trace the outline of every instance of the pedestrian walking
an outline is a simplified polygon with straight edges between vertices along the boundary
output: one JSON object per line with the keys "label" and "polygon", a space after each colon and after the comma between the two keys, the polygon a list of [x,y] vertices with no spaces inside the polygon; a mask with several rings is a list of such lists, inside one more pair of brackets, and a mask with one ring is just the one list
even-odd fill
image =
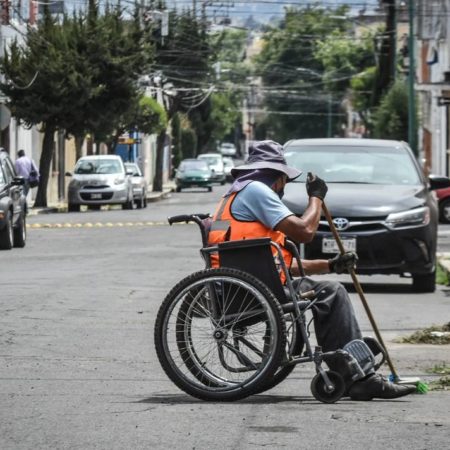
{"label": "pedestrian walking", "polygon": [[33,160],[25,155],[25,151],[22,149],[18,151],[18,157],[15,162],[15,168],[18,175],[23,177],[25,181],[23,188],[25,197],[28,195],[29,189],[37,186],[39,182],[39,171],[36,165]]}

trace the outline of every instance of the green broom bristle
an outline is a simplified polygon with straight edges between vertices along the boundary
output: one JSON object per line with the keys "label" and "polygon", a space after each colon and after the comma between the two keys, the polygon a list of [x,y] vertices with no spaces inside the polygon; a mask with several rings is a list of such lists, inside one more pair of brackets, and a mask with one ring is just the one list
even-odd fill
{"label": "green broom bristle", "polygon": [[426,394],[429,390],[429,386],[427,383],[420,381],[419,381],[416,386],[416,392],[420,394]]}

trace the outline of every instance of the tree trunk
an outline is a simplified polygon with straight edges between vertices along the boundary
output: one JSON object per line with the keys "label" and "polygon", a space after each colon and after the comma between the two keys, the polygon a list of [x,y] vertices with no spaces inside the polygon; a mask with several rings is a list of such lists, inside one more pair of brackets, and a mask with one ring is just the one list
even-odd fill
{"label": "tree trunk", "polygon": [[84,137],[82,136],[75,136],[75,143],[76,157],[76,161],[81,158],[82,154],[82,147],[84,139]]}
{"label": "tree trunk", "polygon": [[54,149],[54,134],[56,130],[56,126],[47,124],[45,128],[43,143],[39,166],[40,178],[37,194],[34,206],[43,207],[47,207],[47,189],[50,173],[51,165]]}
{"label": "tree trunk", "polygon": [[164,147],[166,135],[166,131],[165,129],[159,133],[157,138],[156,153],[156,162],[155,175],[153,181],[153,191],[163,191],[163,179],[162,181],[163,173],[163,167]]}

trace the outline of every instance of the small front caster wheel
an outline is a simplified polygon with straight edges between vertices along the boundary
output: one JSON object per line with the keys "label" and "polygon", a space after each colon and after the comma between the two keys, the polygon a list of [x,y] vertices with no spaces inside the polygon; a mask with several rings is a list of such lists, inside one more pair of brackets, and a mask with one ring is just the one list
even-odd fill
{"label": "small front caster wheel", "polygon": [[314,376],[311,382],[311,390],[314,398],[321,402],[326,403],[334,403],[339,400],[342,396],[345,390],[345,383],[343,377],[339,373],[332,371],[326,371],[326,375],[327,374],[334,388],[329,389],[320,373]]}

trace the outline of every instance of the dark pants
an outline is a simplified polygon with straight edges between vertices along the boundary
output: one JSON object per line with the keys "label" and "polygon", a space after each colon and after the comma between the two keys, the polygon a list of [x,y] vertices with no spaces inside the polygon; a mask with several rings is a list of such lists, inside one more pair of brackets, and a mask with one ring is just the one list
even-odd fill
{"label": "dark pants", "polygon": [[324,352],[340,349],[349,342],[355,339],[361,339],[362,335],[348,293],[340,283],[331,281],[316,281],[308,277],[294,280],[294,287],[304,292],[311,290],[315,291],[318,299],[312,309],[317,341],[318,345],[322,346]]}

